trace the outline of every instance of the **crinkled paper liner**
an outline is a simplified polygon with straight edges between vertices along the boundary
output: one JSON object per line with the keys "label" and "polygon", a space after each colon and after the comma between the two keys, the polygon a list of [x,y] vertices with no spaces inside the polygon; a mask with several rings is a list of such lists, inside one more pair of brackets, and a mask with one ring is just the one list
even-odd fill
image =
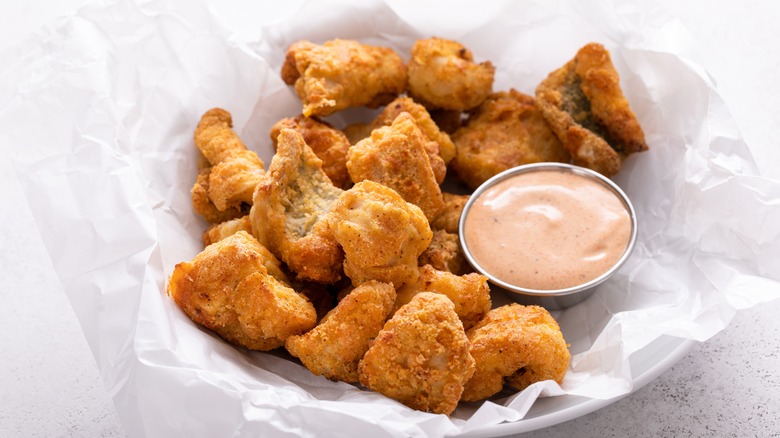
{"label": "crinkled paper liner", "polygon": [[[705,72],[685,59],[688,37],[681,25],[652,4],[618,0],[593,2],[510,2],[481,4],[472,10],[380,2],[309,2],[280,20],[262,20],[261,38],[245,41],[225,27],[204,5],[186,1],[136,2],[122,0],[88,6],[0,56],[0,143],[15,148],[16,168],[45,245],[86,336],[122,422],[131,436],[315,436],[326,429],[333,436],[437,436],[476,433],[502,422],[520,422],[537,397],[565,395],[607,400],[633,391],[629,357],[663,335],[704,341],[725,327],[737,309],[747,308],[779,296],[780,182],[761,177],[726,108]],[[298,114],[302,105],[278,74],[287,45],[302,38],[318,42],[339,37],[392,47],[405,57],[415,39],[435,35],[460,40],[479,60],[490,59],[497,68],[495,91],[512,87],[530,94],[546,74],[565,63],[585,42],[600,41],[611,51],[625,92],[646,133],[650,151],[631,157],[615,180],[632,198],[640,224],[636,251],[623,269],[585,302],[555,314],[573,353],[572,365],[562,385],[543,381],[514,396],[461,405],[450,417],[414,411],[376,393],[321,378],[280,355],[249,352],[232,347],[189,321],[165,294],[165,282],[175,263],[192,258],[201,249],[200,235],[206,225],[192,211],[189,190],[195,178],[197,156],[191,137],[201,113],[216,105],[230,110],[240,136],[269,163],[271,154],[268,130],[277,119]]]}

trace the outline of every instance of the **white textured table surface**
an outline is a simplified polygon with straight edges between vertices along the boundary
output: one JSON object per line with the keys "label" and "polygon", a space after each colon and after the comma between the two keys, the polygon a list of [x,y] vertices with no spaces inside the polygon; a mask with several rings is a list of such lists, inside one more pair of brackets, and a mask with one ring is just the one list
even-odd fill
{"label": "white textured table surface", "polygon": [[[54,436],[125,436],[75,316],[53,272],[8,159],[0,160],[0,186],[4,192],[0,215],[0,347],[0,437]],[[737,314],[730,326],[705,343],[697,345],[685,358],[645,387],[603,409],[568,422],[528,434],[541,437],[652,436],[780,436],[780,326],[777,322],[780,301],[776,301]],[[780,3],[755,0],[747,2],[662,0],[663,4],[680,18],[702,45],[698,62],[710,71],[764,174],[780,180],[780,55],[777,26],[780,21]],[[50,1],[5,4],[0,19],[0,50],[21,40],[24,36],[86,2],[82,0]],[[229,8],[238,1],[220,2],[227,21],[241,23],[241,10]],[[14,145],[0,145],[3,151],[13,151]]]}

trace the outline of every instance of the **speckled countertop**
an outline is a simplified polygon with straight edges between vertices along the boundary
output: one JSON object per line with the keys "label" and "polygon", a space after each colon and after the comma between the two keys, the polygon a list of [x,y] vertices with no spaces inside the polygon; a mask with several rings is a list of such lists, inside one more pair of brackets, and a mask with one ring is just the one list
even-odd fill
{"label": "speckled countertop", "polygon": [[[75,316],[55,276],[8,159],[0,161],[0,185],[4,193],[0,216],[0,280],[0,393],[0,437],[44,436],[117,437],[125,435]],[[565,423],[523,435],[543,437],[666,436],[780,437],[780,323],[780,299],[737,314],[730,325],[705,343],[697,344],[688,355],[644,388],[600,410]],[[700,62],[711,73],[764,174],[780,180],[780,60],[776,27],[780,20],[780,4],[754,0],[739,2],[697,0],[686,2],[663,0],[662,4],[675,13],[701,43]],[[85,0],[39,1],[7,4],[0,18],[0,49],[10,46],[30,32],[82,4]]]}

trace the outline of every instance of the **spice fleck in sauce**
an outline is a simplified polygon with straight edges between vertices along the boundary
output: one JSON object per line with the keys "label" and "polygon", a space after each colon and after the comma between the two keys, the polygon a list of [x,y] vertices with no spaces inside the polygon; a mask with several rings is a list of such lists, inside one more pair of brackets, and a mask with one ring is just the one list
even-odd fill
{"label": "spice fleck in sauce", "polygon": [[596,181],[574,173],[555,170],[543,170],[534,172],[516,174],[489,187],[474,200],[464,220],[464,231],[466,243],[473,258],[487,273],[504,282],[529,289],[544,290],[563,289],[580,285],[596,278],[606,272],[621,258],[629,243],[631,232],[631,218],[626,208],[617,195]]}

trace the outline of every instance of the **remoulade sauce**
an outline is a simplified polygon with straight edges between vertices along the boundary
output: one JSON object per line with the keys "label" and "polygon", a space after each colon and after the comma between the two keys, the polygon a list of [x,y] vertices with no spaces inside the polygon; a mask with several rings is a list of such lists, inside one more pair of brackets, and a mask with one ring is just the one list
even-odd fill
{"label": "remoulade sauce", "polygon": [[545,169],[512,175],[488,187],[476,197],[463,220],[465,242],[474,260],[487,273],[506,283],[528,289],[541,290],[557,290],[578,286],[597,278],[611,269],[621,258],[628,247],[632,231],[632,220],[627,208],[616,194],[599,182],[580,174],[554,169]]}

